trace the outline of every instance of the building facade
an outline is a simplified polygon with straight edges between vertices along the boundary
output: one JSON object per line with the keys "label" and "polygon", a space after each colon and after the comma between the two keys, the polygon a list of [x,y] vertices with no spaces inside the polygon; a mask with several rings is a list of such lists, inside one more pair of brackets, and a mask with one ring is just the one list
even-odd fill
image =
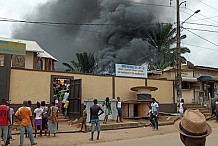
{"label": "building facade", "polygon": [[[26,44],[26,54],[25,56],[17,55],[11,55],[11,67],[18,68],[32,69],[39,70],[55,70],[54,65],[57,60],[57,59],[44,50],[34,41],[24,40],[13,39],[5,38],[1,38],[0,36],[0,40],[11,42],[16,42]],[[4,55],[2,54],[0,54],[0,65],[4,66]]]}
{"label": "building facade", "polygon": [[[218,68],[207,67],[203,66],[195,66],[191,65],[183,64],[181,69],[182,83],[182,87],[181,85],[182,91],[182,98],[184,98],[185,102],[188,103],[192,103],[209,104],[210,101],[218,95],[217,89],[218,83]],[[168,79],[175,80],[175,69],[171,67],[172,68],[167,68],[162,71],[150,73],[150,78],[163,79]],[[175,99],[176,102],[180,99]]]}

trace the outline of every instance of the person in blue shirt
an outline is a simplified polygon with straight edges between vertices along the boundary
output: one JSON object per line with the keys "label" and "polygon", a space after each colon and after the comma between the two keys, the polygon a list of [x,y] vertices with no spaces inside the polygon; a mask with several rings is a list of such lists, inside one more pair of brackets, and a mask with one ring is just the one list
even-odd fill
{"label": "person in blue shirt", "polygon": [[150,121],[152,125],[153,129],[159,130],[158,129],[158,119],[159,107],[158,102],[154,99],[156,98],[152,98],[151,109],[151,114]]}

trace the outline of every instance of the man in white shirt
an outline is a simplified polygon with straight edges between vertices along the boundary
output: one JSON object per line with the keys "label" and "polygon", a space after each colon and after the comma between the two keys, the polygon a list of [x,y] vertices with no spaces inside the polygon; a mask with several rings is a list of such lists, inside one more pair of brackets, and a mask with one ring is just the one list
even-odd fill
{"label": "man in white shirt", "polygon": [[159,106],[156,100],[154,99],[156,98],[152,98],[151,109],[151,115],[150,122],[152,123],[153,129],[157,129],[158,131],[158,120]]}
{"label": "man in white shirt", "polygon": [[65,110],[64,106],[66,102],[69,97],[69,90],[67,90],[64,94],[64,96],[62,102],[62,112],[64,116],[65,114]]}

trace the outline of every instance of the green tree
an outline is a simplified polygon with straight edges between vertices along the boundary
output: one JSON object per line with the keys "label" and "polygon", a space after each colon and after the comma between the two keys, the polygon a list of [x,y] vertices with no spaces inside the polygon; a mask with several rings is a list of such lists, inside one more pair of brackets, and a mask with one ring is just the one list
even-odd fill
{"label": "green tree", "polygon": [[67,67],[66,71],[76,72],[87,73],[93,73],[93,72],[95,68],[96,61],[95,60],[94,54],[90,53],[89,54],[86,52],[82,52],[84,53],[76,53],[77,61],[72,60],[71,62],[72,66],[68,63],[61,63],[66,67]]}
{"label": "green tree", "polygon": [[[176,34],[175,36],[176,30],[172,24],[162,24],[158,23],[155,27],[155,29],[152,29],[147,35],[148,40],[149,44],[155,49],[152,50],[154,55],[153,56],[151,59],[150,66],[149,64],[150,69],[163,69],[169,66],[174,66],[175,64],[176,52],[176,48],[171,46],[176,43]],[[189,49],[185,47],[181,47],[181,54],[187,53],[191,53]],[[181,39],[185,39],[187,35],[183,35],[182,34]],[[185,58],[181,59],[184,60],[184,59]]]}

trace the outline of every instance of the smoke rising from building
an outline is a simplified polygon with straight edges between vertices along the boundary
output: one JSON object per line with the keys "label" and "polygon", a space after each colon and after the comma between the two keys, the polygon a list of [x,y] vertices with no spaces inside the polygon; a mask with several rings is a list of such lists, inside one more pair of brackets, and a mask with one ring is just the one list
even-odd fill
{"label": "smoke rising from building", "polygon": [[[34,24],[22,24],[18,25],[14,28],[13,35],[14,38],[31,40],[37,41],[41,46],[44,49],[56,57],[59,61],[56,68],[62,68],[61,62],[69,62],[74,59],[76,53],[86,51],[95,53],[98,63],[98,67],[97,72],[114,72],[114,63],[122,63],[139,65],[151,59],[152,49],[146,40],[146,34],[149,30],[154,29],[155,25],[151,25],[160,22],[172,22],[172,18],[174,18],[175,9],[171,8],[153,6],[136,3],[136,0],[132,0],[128,1],[124,0],[57,0],[55,1],[51,1],[38,7],[35,12],[26,16],[26,20],[37,21],[65,22],[68,23],[83,23],[104,24],[106,25],[55,25],[57,26]],[[169,1],[160,2],[157,0],[137,0],[137,2],[169,5]]]}

